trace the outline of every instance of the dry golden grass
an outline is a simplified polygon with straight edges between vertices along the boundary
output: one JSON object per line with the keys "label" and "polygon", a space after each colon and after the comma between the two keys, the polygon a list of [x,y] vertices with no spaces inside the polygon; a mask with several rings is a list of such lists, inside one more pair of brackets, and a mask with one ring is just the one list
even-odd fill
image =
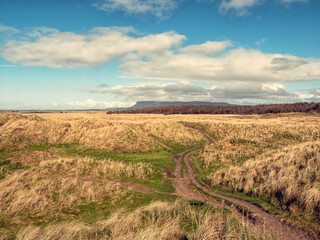
{"label": "dry golden grass", "polygon": [[201,156],[204,161],[205,168],[209,168],[213,164],[219,164],[220,167],[227,167],[231,165],[238,165],[242,163],[241,159],[245,159],[257,153],[261,149],[254,144],[249,142],[241,143],[235,143],[228,141],[224,141],[214,144],[207,145],[201,152]]}
{"label": "dry golden grass", "polygon": [[15,154],[14,155],[14,156],[10,158],[11,162],[15,164],[20,163],[18,164],[24,165],[28,165],[38,163],[42,161],[57,159],[59,158],[59,155],[57,150],[49,149],[41,151],[36,150],[28,152],[19,152]]}
{"label": "dry golden grass", "polygon": [[126,163],[115,161],[109,159],[105,160],[99,160],[88,158],[73,158],[71,159],[60,159],[48,161],[41,162],[39,166],[42,171],[50,168],[50,172],[55,174],[76,176],[85,175],[98,178],[118,179],[122,177],[129,178],[133,178],[137,179],[142,180],[148,179],[153,173],[153,169],[151,164],[145,163]]}
{"label": "dry golden grass", "polygon": [[138,116],[134,118],[127,116],[116,117],[116,116],[99,113],[95,114],[81,113],[70,113],[62,114],[57,113],[53,114],[45,114],[40,117],[36,115],[29,115],[7,121],[0,129],[0,148],[12,148],[10,149],[24,148],[28,144],[37,144],[44,141],[51,143],[79,143],[89,148],[104,149],[111,151],[136,152],[144,152],[154,150],[158,150],[162,148],[155,140],[152,135],[162,138],[167,141],[171,141],[183,144],[200,141],[203,137],[197,131],[187,128],[180,124],[175,120],[165,119],[150,119]]}
{"label": "dry golden grass", "polygon": [[[320,138],[320,114],[282,114],[280,115],[250,116],[218,116],[214,119],[203,120],[199,121],[212,135],[216,137],[217,141],[207,146],[197,155],[193,157],[193,163],[203,182],[227,194],[242,198],[249,199],[271,211],[277,212],[288,221],[310,231],[319,234],[320,214],[320,182],[319,178],[320,168],[319,142]],[[270,204],[267,199],[272,200]]]}
{"label": "dry golden grass", "polygon": [[80,222],[74,222],[48,226],[43,228],[34,226],[30,226],[23,229],[17,234],[17,239],[22,240],[59,239],[63,239],[67,240],[72,239],[96,239],[119,240],[134,239],[138,240],[157,239],[161,240],[168,239],[227,239],[261,239],[260,237],[251,233],[247,227],[234,218],[229,214],[227,215],[220,212],[213,213],[208,211],[192,209],[189,205],[177,200],[175,204],[164,202],[155,202],[140,208],[132,213],[126,213],[119,211],[115,213],[107,219],[97,222],[90,226]]}
{"label": "dry golden grass", "polygon": [[265,151],[271,148],[276,148],[283,146],[292,145],[308,141],[314,141],[320,139],[320,119],[318,115],[310,116],[302,114],[301,115],[293,114],[286,114],[281,117],[277,115],[273,115],[273,117],[259,116],[247,116],[243,117],[237,116],[225,116],[225,118],[219,118],[212,120],[199,122],[205,126],[209,132],[216,137],[217,143],[209,145],[201,152],[200,156],[204,161],[207,168],[212,164],[218,163],[223,167],[231,165],[241,165],[243,161],[255,155]]}
{"label": "dry golden grass", "polygon": [[244,139],[252,142],[268,144],[271,141],[278,140],[286,144],[295,141],[312,141],[320,138],[320,118],[317,116],[311,116],[299,115],[297,116],[288,114],[283,117],[268,118],[266,119],[256,116],[249,119],[226,118],[224,122],[216,121],[208,122],[209,131],[215,134],[220,139],[228,140],[237,139]]}
{"label": "dry golden grass", "polygon": [[212,185],[221,184],[230,187],[239,191],[251,192],[257,195],[267,195],[278,199],[280,203],[290,208],[299,207],[304,211],[315,213],[319,213],[320,209],[320,155],[320,141],[315,142],[309,142],[287,147],[277,150],[271,150],[260,155],[253,159],[247,161],[241,166],[236,166],[219,170],[206,178]]}
{"label": "dry golden grass", "polygon": [[[277,199],[279,203],[291,210],[305,211],[314,214],[320,213],[320,162],[320,115],[290,114],[255,116],[215,115],[108,115],[102,112],[57,113],[38,115],[23,115],[16,113],[0,113],[0,149],[13,154],[12,163],[35,164],[30,170],[10,170],[10,166],[0,167],[0,171],[7,171],[5,178],[0,180],[0,215],[15,224],[21,224],[26,220],[30,223],[40,223],[42,218],[53,219],[63,218],[64,212],[79,205],[98,202],[106,197],[115,202],[120,198],[126,198],[130,191],[119,186],[95,181],[81,181],[80,176],[118,180],[125,178],[146,181],[160,171],[151,163],[129,163],[119,162],[108,159],[101,160],[89,158],[58,158],[52,150],[40,150],[28,149],[29,145],[47,142],[51,144],[68,143],[78,143],[82,150],[89,148],[117,152],[145,152],[164,149],[155,139],[186,145],[198,142],[204,139],[199,131],[185,126],[179,122],[198,123],[217,138],[217,143],[206,146],[195,161],[203,161],[204,171],[210,174],[204,177],[212,185],[223,185],[236,190]],[[231,217],[215,213],[210,213],[193,210],[181,203],[156,203],[139,209],[133,213],[118,212],[105,220],[89,225],[83,222],[74,222],[54,224],[44,227],[31,225],[21,230],[17,236],[18,239],[170,239],[180,239],[186,236],[190,239],[259,239]],[[183,226],[185,219],[196,224],[197,228],[187,231]],[[0,228],[0,239],[13,233]],[[5,158],[5,154],[0,157]]]}
{"label": "dry golden grass", "polygon": [[82,181],[76,176],[72,176],[52,175],[52,168],[35,168],[30,170],[18,171],[11,175],[0,181],[0,216],[9,218],[12,223],[22,223],[24,218],[28,216],[39,217],[60,218],[63,212],[76,206],[98,201],[109,195],[113,201],[126,195],[128,190],[113,184],[94,182],[86,182]]}

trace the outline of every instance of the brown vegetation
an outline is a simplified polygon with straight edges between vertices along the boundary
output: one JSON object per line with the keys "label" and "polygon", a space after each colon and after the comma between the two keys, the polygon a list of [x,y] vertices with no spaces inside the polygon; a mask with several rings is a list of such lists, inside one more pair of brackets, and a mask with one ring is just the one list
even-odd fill
{"label": "brown vegetation", "polygon": [[[174,196],[162,194],[158,187],[166,181],[170,182],[172,177],[163,179],[164,171],[169,169],[174,173],[174,166],[164,166],[177,149],[188,149],[204,141],[203,135],[196,127],[205,129],[217,141],[204,147],[191,161],[201,181],[211,187],[221,187],[231,190],[242,192],[250,196],[273,199],[272,204],[279,206],[289,213],[309,213],[312,220],[320,218],[320,175],[320,119],[318,114],[291,114],[243,116],[237,115],[145,115],[106,114],[101,112],[79,113],[69,113],[52,113],[40,115],[24,115],[17,113],[0,113],[0,120],[0,217],[0,239],[4,239],[13,234],[16,239],[69,239],[146,239],[150,238],[169,239],[211,239],[260,239],[230,215],[211,210],[191,207],[185,203],[155,203],[140,208],[134,212],[129,213],[125,210],[116,211],[135,200],[136,191],[127,189],[123,182],[141,183],[158,190],[142,194],[160,194],[166,199]],[[81,206],[90,207],[94,204],[107,204],[115,214],[92,222],[82,221],[73,221]],[[150,202],[151,197],[146,195],[146,203]],[[171,148],[164,148],[163,144],[169,144]],[[145,155],[151,157],[142,160]],[[36,226],[42,222],[42,227]]]}
{"label": "brown vegetation", "polygon": [[51,149],[46,149],[48,150],[38,151],[38,150],[23,152],[19,152],[15,154],[11,159],[10,157],[11,162],[15,164],[28,165],[41,162],[42,161],[55,159],[59,158],[59,155],[57,150]]}
{"label": "brown vegetation", "polygon": [[45,169],[50,169],[50,173],[59,174],[63,176],[67,175],[78,176],[89,176],[99,178],[118,179],[122,177],[129,178],[135,178],[140,180],[144,179],[148,179],[153,173],[153,169],[151,165],[146,163],[125,163],[108,159],[104,160],[99,160],[88,158],[76,158],[72,159],[59,159],[45,162],[41,162],[39,166],[41,171]]}
{"label": "brown vegetation", "polygon": [[260,239],[260,237],[252,234],[245,225],[243,225],[230,215],[226,215],[221,212],[212,212],[205,209],[199,211],[180,201],[176,201],[174,205],[166,202],[156,202],[138,209],[132,213],[117,212],[105,220],[100,221],[90,226],[80,222],[65,223],[56,225],[50,225],[43,228],[34,226],[30,226],[20,231],[17,236],[18,240],[58,239],[115,239],[113,240],[127,239],[192,239]]}
{"label": "brown vegetation", "polygon": [[7,219],[12,224],[20,224],[27,220],[29,223],[32,218],[36,221],[46,220],[51,220],[63,218],[64,213],[71,209],[75,208],[80,205],[101,200],[107,196],[111,196],[113,200],[123,197],[128,191],[117,185],[95,182],[83,182],[76,176],[69,178],[62,176],[51,176],[51,168],[44,168],[40,170],[36,169],[23,171],[19,171],[7,177],[0,182],[0,209],[1,217]]}
{"label": "brown vegetation", "polygon": [[189,142],[196,142],[201,140],[202,136],[198,133],[183,126],[175,121],[166,121],[144,118],[132,118],[124,116],[120,118],[116,118],[108,117],[101,113],[95,114],[77,113],[61,114],[57,113],[55,114],[47,114],[40,117],[36,115],[19,115],[19,118],[12,118],[5,123],[0,129],[0,149],[10,148],[11,149],[22,149],[31,144],[37,144],[46,141],[52,144],[59,143],[78,143],[88,148],[103,149],[110,151],[133,152],[144,152],[154,150],[158,150],[162,148],[155,140],[153,136],[169,141],[185,144]]}
{"label": "brown vegetation", "polygon": [[230,187],[238,191],[260,195],[268,196],[276,199],[284,206],[293,211],[298,207],[303,211],[307,211],[320,217],[320,162],[320,141],[309,142],[282,148],[278,150],[270,150],[247,161],[241,166],[236,166],[222,169],[210,175],[206,178],[212,185],[219,184]]}

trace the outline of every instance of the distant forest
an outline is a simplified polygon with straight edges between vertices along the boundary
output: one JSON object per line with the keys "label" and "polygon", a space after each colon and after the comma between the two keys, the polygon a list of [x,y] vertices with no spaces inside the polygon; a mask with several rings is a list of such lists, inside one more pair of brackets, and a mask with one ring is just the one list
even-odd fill
{"label": "distant forest", "polygon": [[311,103],[303,103],[281,104],[272,104],[249,106],[212,106],[202,105],[180,106],[165,106],[148,108],[140,109],[135,109],[112,111],[108,111],[107,114],[136,114],[140,113],[145,114],[201,114],[239,114],[244,115],[257,114],[280,113],[290,113],[299,112],[306,113],[315,112],[320,113],[320,103]]}

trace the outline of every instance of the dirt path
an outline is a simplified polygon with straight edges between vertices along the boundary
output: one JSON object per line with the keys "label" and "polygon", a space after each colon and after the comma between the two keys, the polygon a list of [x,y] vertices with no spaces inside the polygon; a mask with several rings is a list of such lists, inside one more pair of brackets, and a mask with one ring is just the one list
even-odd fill
{"label": "dirt path", "polygon": [[[175,157],[177,167],[175,173],[177,177],[173,180],[173,184],[176,188],[177,194],[187,200],[196,199],[204,201],[205,197],[197,191],[190,189],[189,185],[190,181],[200,189],[208,194],[231,202],[241,206],[253,212],[255,221],[247,221],[251,229],[256,232],[265,233],[268,235],[274,234],[278,239],[285,240],[294,240],[299,239],[303,240],[314,239],[302,231],[294,228],[285,223],[275,216],[265,211],[259,207],[249,202],[220,194],[213,191],[203,185],[196,180],[194,171],[191,166],[189,160],[190,155],[198,151],[215,140],[203,130],[201,131],[206,140],[205,144],[201,146],[187,150],[182,153],[177,154]],[[222,203],[217,201],[209,200],[212,205],[216,207],[226,207],[230,209],[239,217],[239,212],[235,209]],[[182,161],[184,161],[188,170],[188,177],[183,178],[181,177]]]}

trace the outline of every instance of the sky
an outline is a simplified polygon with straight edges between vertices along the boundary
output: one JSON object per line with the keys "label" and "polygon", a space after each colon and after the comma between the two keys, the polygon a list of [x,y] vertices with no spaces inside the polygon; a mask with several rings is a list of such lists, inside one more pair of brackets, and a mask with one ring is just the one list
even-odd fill
{"label": "sky", "polygon": [[273,103],[320,102],[320,0],[67,0],[0,0],[0,109],[7,110],[102,109],[116,107],[130,107],[137,101],[197,101],[226,102],[234,104],[256,104]]}

